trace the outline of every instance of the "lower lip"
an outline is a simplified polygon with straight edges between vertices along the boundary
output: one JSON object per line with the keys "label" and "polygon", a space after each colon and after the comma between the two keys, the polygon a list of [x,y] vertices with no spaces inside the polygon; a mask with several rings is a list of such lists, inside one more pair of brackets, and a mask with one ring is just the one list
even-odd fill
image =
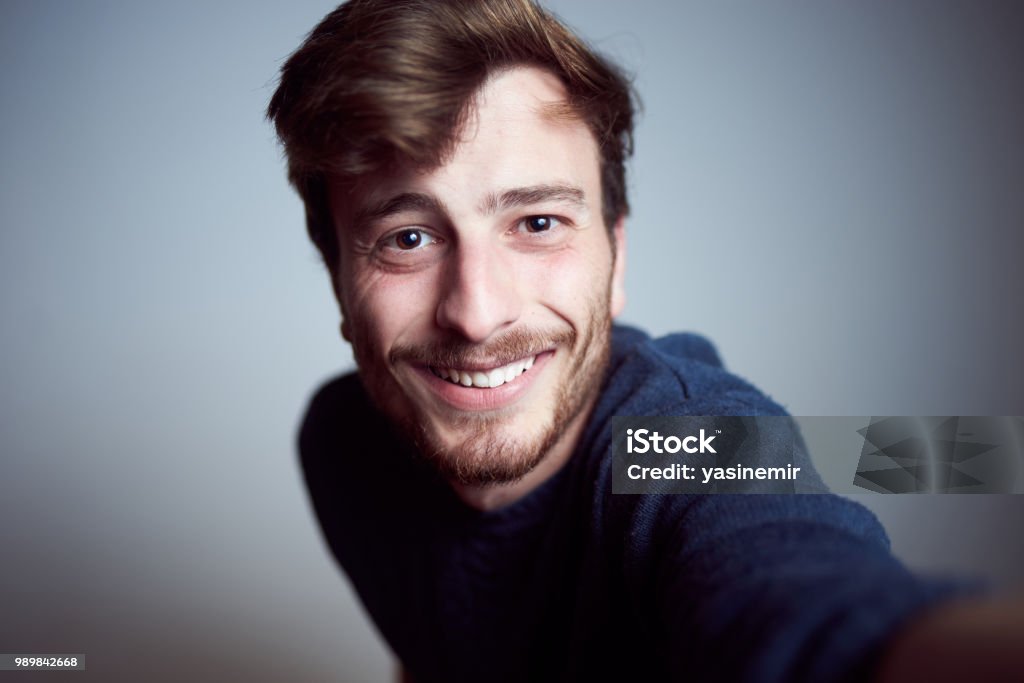
{"label": "lower lip", "polygon": [[439,378],[427,366],[415,366],[416,371],[425,381],[428,387],[444,402],[454,409],[465,411],[489,411],[504,408],[516,402],[536,380],[540,373],[554,355],[555,351],[546,351],[536,356],[533,366],[511,381],[494,388],[467,387]]}

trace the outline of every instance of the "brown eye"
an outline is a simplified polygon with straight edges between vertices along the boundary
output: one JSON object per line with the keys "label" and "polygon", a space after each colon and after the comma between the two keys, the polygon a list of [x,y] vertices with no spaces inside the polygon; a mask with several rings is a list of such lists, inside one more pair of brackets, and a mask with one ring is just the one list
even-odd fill
{"label": "brown eye", "polygon": [[424,242],[422,233],[417,230],[406,230],[397,234],[395,238],[396,247],[405,250],[409,250],[417,248]]}
{"label": "brown eye", "polygon": [[524,222],[527,231],[534,233],[543,232],[549,230],[555,222],[550,216],[532,216],[525,219]]}
{"label": "brown eye", "polygon": [[392,250],[409,251],[420,250],[428,246],[439,243],[439,238],[435,237],[431,233],[419,228],[407,228],[390,234],[381,240],[381,248]]}
{"label": "brown eye", "polygon": [[444,239],[434,234],[429,228],[403,226],[391,231],[379,238],[372,253],[377,262],[386,266],[413,268],[428,265],[444,254]]}

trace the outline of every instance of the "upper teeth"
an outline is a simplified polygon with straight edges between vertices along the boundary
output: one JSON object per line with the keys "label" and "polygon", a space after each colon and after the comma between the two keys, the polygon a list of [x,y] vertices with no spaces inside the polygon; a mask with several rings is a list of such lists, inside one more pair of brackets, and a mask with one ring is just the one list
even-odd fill
{"label": "upper teeth", "polygon": [[430,367],[431,371],[439,377],[466,387],[491,388],[497,387],[516,378],[533,365],[535,357],[530,357],[487,371],[463,371],[452,368]]}

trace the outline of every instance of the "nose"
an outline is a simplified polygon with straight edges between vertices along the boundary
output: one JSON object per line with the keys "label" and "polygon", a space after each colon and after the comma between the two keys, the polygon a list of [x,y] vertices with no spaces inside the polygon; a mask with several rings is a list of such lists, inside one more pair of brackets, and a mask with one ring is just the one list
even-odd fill
{"label": "nose", "polygon": [[446,265],[444,288],[436,313],[437,324],[442,328],[456,332],[469,341],[480,343],[518,320],[522,311],[522,298],[514,268],[507,255],[503,258],[500,248],[484,243],[474,244],[464,240],[454,251]]}

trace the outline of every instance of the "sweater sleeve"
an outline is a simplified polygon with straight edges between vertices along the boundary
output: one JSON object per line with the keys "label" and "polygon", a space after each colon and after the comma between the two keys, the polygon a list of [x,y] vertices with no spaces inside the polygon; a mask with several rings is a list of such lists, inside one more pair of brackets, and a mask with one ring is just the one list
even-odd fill
{"label": "sweater sleeve", "polygon": [[[890,635],[911,616],[937,601],[973,589],[966,584],[926,580],[913,574],[891,555],[885,533],[873,515],[863,506],[831,494],[795,495],[721,495],[663,497],[648,502],[650,525],[632,530],[630,553],[649,553],[652,547],[662,549],[651,562],[632,562],[635,570],[645,565],[655,621],[651,630],[660,635],[673,680],[792,681],[863,681],[871,674]],[[648,534],[668,540],[651,543]]]}

